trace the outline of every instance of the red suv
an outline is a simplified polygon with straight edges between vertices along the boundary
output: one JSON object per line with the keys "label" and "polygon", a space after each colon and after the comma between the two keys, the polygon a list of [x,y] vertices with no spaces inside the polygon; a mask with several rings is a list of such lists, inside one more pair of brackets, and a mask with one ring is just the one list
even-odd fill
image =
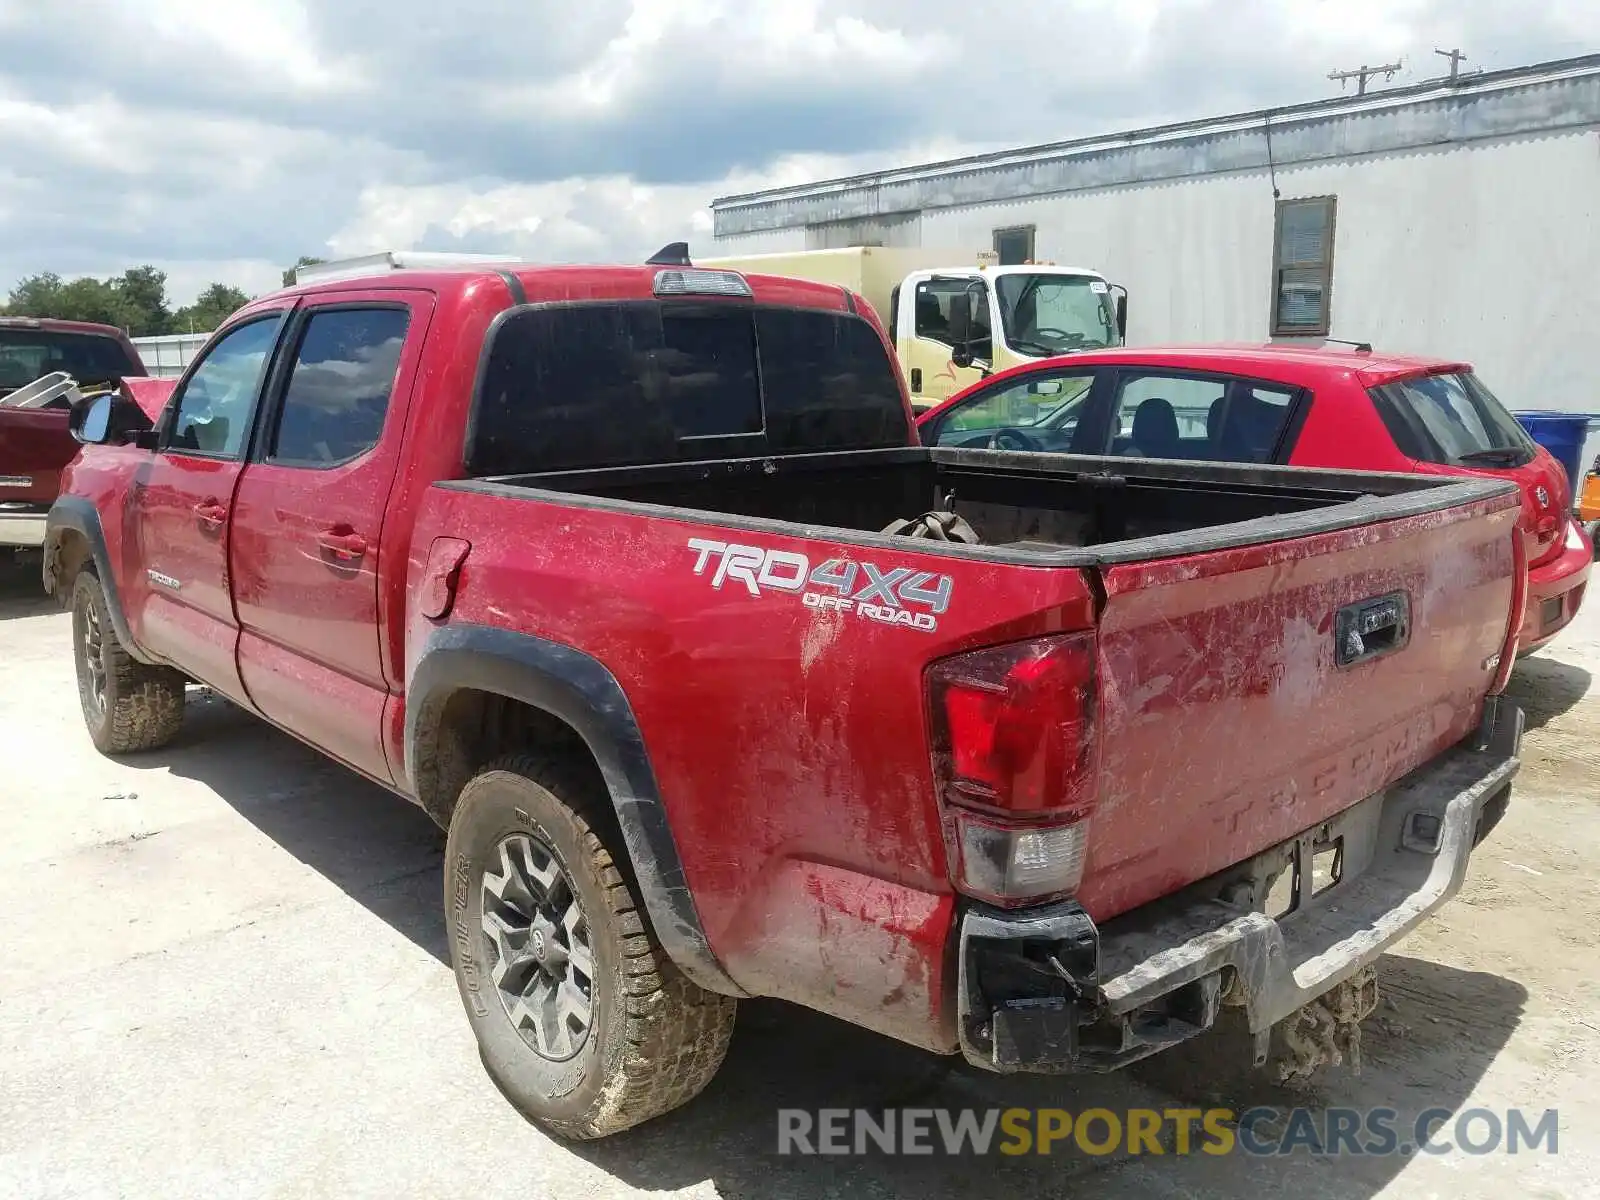
{"label": "red suv", "polygon": [[1570,516],[1574,500],[1560,462],[1532,440],[1465,362],[1372,353],[1365,345],[1349,349],[1250,345],[1116,349],[1034,362],[988,377],[919,417],[924,444],[1197,461],[1296,465],[1351,470],[1492,476],[1516,481],[1521,488],[1523,541],[1529,572],[1529,594],[1518,652],[1527,653],[1547,643],[1579,610],[1594,554],[1588,533]]}

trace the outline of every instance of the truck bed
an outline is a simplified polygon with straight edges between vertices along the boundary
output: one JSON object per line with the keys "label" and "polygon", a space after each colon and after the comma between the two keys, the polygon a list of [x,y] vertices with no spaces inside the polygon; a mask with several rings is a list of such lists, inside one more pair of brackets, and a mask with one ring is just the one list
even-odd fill
{"label": "truck bed", "polygon": [[557,493],[569,502],[624,509],[641,504],[676,510],[697,518],[741,518],[751,528],[798,524],[808,534],[875,534],[897,520],[949,506],[979,534],[984,559],[1041,565],[1089,567],[1293,538],[1439,510],[1505,490],[1488,481],[1445,480],[1440,477],[958,449],[907,448],[491,477],[472,484],[492,491]]}

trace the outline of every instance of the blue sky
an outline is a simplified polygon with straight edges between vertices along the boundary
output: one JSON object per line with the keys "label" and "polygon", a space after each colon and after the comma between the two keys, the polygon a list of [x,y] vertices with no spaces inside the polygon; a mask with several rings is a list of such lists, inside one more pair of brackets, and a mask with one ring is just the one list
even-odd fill
{"label": "blue sky", "polygon": [[1600,4],[1582,0],[1016,0],[995,6],[940,0],[584,0],[576,5],[516,0],[0,0],[0,292],[33,271],[108,274],[147,261],[166,268],[177,303],[214,278],[261,292],[297,254],[338,255],[401,247],[491,250],[556,261],[632,259],[680,236],[706,245],[712,196],[902,163],[1337,94],[1328,70],[1404,58],[1399,84],[1442,73],[1434,48],[1464,47],[1471,66],[1495,68],[1600,50]]}

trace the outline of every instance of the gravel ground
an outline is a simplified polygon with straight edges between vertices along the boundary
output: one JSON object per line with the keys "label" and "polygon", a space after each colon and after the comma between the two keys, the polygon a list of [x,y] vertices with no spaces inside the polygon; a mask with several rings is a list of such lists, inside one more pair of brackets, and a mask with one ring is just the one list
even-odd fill
{"label": "gravel ground", "polygon": [[617,1197],[663,1193],[694,1197],[956,1197],[993,1195],[1131,1197],[1591,1197],[1600,1195],[1600,1123],[1583,1101],[1600,1088],[1600,891],[1593,879],[1600,843],[1600,607],[1592,606],[1552,648],[1520,664],[1512,688],[1530,714],[1525,766],[1510,813],[1479,853],[1464,893],[1379,964],[1383,1003],[1367,1029],[1364,1073],[1335,1072],[1311,1099],[1322,1105],[1560,1110],[1559,1153],[1344,1158],[1151,1155],[1004,1159],[778,1157],[776,1108],[1047,1105],[1073,1109],[1282,1103],[1259,1079],[1186,1073],[1179,1061],[1102,1078],[1002,1080],[969,1072],[813,1014],[773,1003],[746,1004],[726,1069],[698,1103],[638,1131],[594,1145],[564,1146],[520,1120],[482,1073],[447,965],[440,908],[440,838],[422,814],[222,702],[194,699],[179,743],[158,754],[115,763],[93,753],[76,707],[67,618],[38,596],[33,572],[0,574],[0,1179],[0,1196],[332,1196]]}

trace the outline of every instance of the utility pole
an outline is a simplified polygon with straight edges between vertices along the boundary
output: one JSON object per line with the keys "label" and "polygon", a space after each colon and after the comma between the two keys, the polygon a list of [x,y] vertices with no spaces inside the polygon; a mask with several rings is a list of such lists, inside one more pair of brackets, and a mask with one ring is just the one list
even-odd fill
{"label": "utility pole", "polygon": [[1395,73],[1402,69],[1403,63],[1398,62],[1369,68],[1365,63],[1358,70],[1332,71],[1327,77],[1331,80],[1340,82],[1342,91],[1346,82],[1355,78],[1358,82],[1357,96],[1366,94],[1368,80],[1372,77],[1381,74],[1387,79],[1392,79]]}
{"label": "utility pole", "polygon": [[[1460,64],[1468,60],[1466,55],[1458,48],[1447,50],[1435,49],[1434,54],[1450,59],[1450,68],[1449,79],[1452,83],[1457,82],[1460,74]],[[1467,72],[1471,74],[1476,72]]]}

